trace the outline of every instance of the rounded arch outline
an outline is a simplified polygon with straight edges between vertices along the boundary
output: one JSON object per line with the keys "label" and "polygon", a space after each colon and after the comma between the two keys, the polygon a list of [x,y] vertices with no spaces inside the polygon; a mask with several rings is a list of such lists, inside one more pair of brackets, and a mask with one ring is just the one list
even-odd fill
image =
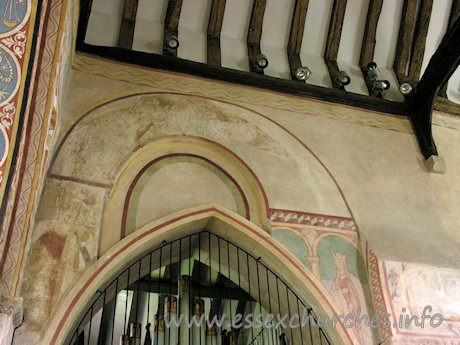
{"label": "rounded arch outline", "polygon": [[246,197],[241,188],[234,178],[229,174],[221,167],[209,159],[195,154],[185,153],[173,153],[155,159],[142,168],[136,176],[132,182],[128,190],[124,205],[123,212],[121,230],[120,238],[124,238],[126,235],[127,220],[127,216],[132,195],[132,191],[133,192],[139,180],[148,169],[157,163],[165,159],[176,157],[192,157],[201,160],[210,164],[214,166],[226,176],[234,185],[237,189],[244,203],[245,213],[246,218],[250,220],[250,214],[249,205]]}
{"label": "rounded arch outline", "polygon": [[[301,145],[307,151],[311,154],[314,158],[323,168],[329,176],[336,187],[351,217],[356,225],[359,236],[363,236],[359,228],[357,220],[358,218],[346,196],[347,194],[343,185],[338,179],[331,169],[320,156],[316,150],[312,149],[312,145],[307,143],[300,139],[298,135],[291,129],[279,122],[248,106],[224,99],[215,98],[203,95],[186,93],[174,91],[152,91],[136,92],[131,91],[127,92],[121,92],[115,95],[105,97],[97,100],[83,108],[79,111],[75,121],[69,125],[66,129],[61,132],[65,135],[59,137],[56,152],[52,158],[50,166],[52,166],[66,140],[70,134],[76,127],[76,126],[94,111],[112,103],[133,97],[143,95],[176,95],[197,98],[219,102],[237,107],[251,112],[270,122],[285,132]],[[221,145],[217,143],[215,145]]]}
{"label": "rounded arch outline", "polygon": [[237,156],[231,151],[220,144],[207,139],[190,136],[168,136],[150,142],[132,153],[127,160],[122,163],[113,179],[114,183],[111,194],[105,209],[99,245],[99,255],[103,254],[123,237],[123,220],[127,209],[130,192],[134,188],[136,179],[141,175],[143,170],[156,160],[173,155],[191,155],[210,161],[231,177],[240,191],[248,206],[249,220],[267,230],[269,207],[267,197],[261,184],[254,172]]}
{"label": "rounded arch outline", "polygon": [[302,240],[305,244],[309,252],[309,256],[313,252],[313,248],[309,241],[303,236],[296,231],[291,228],[287,227],[279,226],[277,226],[272,228],[272,233],[281,230],[288,231],[294,234]]}
{"label": "rounded arch outline", "polygon": [[[338,308],[334,302],[327,298],[327,292],[319,280],[310,273],[303,270],[300,261],[291,255],[282,251],[266,232],[241,216],[218,205],[212,204],[208,204],[183,210],[154,221],[137,230],[120,241],[95,263],[88,268],[62,297],[55,310],[42,337],[41,344],[46,345],[61,345],[65,340],[72,325],[78,321],[97,291],[116,277],[117,272],[121,270],[143,254],[167,241],[195,233],[205,229],[222,237],[241,247],[242,249],[262,257],[267,266],[277,273],[303,301],[308,301],[317,313],[323,315],[339,315]],[[328,335],[333,343],[338,344],[351,345],[357,343],[355,336],[346,330],[340,321],[337,327],[328,329]]]}
{"label": "rounded arch outline", "polygon": [[343,234],[337,233],[324,233],[315,238],[314,242],[312,246],[313,251],[312,253],[316,256],[318,255],[317,251],[319,245],[322,240],[328,237],[338,237],[343,239],[355,248],[357,252],[361,257],[365,261],[365,257],[358,243],[353,242],[349,237]]}

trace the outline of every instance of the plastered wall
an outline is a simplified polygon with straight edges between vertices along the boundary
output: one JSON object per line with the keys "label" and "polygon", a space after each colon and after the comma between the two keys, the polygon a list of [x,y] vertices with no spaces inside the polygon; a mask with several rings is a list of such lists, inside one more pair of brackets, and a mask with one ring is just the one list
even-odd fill
{"label": "plastered wall", "polygon": [[[422,272],[427,265],[447,267],[453,292],[457,291],[460,235],[455,227],[460,219],[455,209],[460,203],[460,153],[454,148],[460,145],[460,120],[435,113],[434,133],[439,152],[447,162],[446,174],[433,175],[426,171],[409,123],[406,119],[204,80],[113,63],[77,54],[72,70],[60,117],[61,129],[37,215],[21,291],[25,301],[25,323],[16,331],[15,344],[21,344],[28,338],[38,342],[47,325],[47,321],[73,283],[115,243],[144,224],[170,213],[212,201],[250,220],[272,235],[282,249],[298,259],[328,292],[338,311],[355,313],[358,306],[370,313],[390,310],[393,302],[386,294],[389,277],[385,272],[383,261],[415,263]],[[362,344],[399,336],[396,330],[376,331],[360,327],[349,331]],[[348,275],[347,284],[357,290],[352,308],[343,304],[343,288],[335,279],[344,272]],[[458,318],[460,311],[457,306],[448,308],[442,304],[451,302],[435,297],[436,286],[432,286],[433,298],[427,297],[426,302]],[[430,279],[424,275],[405,275],[411,286]],[[144,170],[150,155],[157,158],[168,157]],[[133,197],[126,198],[125,190],[133,191]],[[456,339],[446,329],[447,339]],[[158,191],[154,198],[149,198],[149,192]],[[167,196],[163,204],[161,193]]]}

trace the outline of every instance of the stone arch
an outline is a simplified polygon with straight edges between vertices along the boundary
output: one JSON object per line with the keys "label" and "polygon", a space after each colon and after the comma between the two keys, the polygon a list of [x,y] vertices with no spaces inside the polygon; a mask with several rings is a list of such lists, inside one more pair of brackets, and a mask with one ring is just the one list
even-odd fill
{"label": "stone arch", "polygon": [[[128,190],[123,211],[121,230],[121,238],[150,221],[173,212],[177,210],[211,202],[220,204],[234,211],[247,219],[252,219],[247,198],[237,181],[223,168],[210,159],[197,154],[185,153],[172,153],[154,159],[139,171]],[[163,200],[159,203],[155,202],[156,198]],[[184,202],[184,198],[193,199]],[[143,208],[143,212],[139,212],[139,207]],[[182,189],[180,194],[176,188]],[[143,217],[135,217],[140,213]]]}
{"label": "stone arch", "polygon": [[[180,211],[152,222],[124,238],[117,243],[103,256],[95,263],[91,265],[60,300],[42,338],[41,345],[63,345],[74,323],[77,322],[93,299],[97,290],[110,282],[122,269],[165,241],[170,241],[180,237],[196,233],[204,229],[220,236],[231,242],[257,257],[261,257],[266,265],[272,270],[296,293],[298,297],[312,306],[318,315],[338,315],[338,309],[334,302],[328,298],[328,293],[314,275],[302,269],[300,261],[288,253],[283,252],[273,241],[270,235],[246,219],[218,205],[209,204]],[[336,328],[328,328],[328,335],[332,343],[350,345],[358,342],[352,332],[348,332],[341,323]]]}
{"label": "stone arch", "polygon": [[263,114],[242,105],[209,98],[172,92],[145,92],[125,95],[97,102],[81,111],[78,119],[63,136],[50,170],[52,175],[65,179],[81,181],[111,189],[122,162],[137,150],[142,148],[149,141],[169,136],[192,136],[202,138],[224,146],[233,152],[249,165],[263,185],[269,200],[277,198],[277,204],[272,206],[284,209],[308,210],[315,213],[350,216],[350,209],[339,186],[327,168],[317,155],[291,133],[279,124]]}
{"label": "stone arch", "polygon": [[102,230],[100,236],[100,246],[99,253],[104,253],[124,236],[125,221],[131,192],[140,177],[150,165],[165,157],[173,155],[192,155],[211,162],[224,171],[232,180],[240,192],[245,202],[247,218],[259,226],[269,231],[267,215],[269,208],[266,195],[257,177],[245,163],[229,150],[223,146],[206,139],[184,136],[178,137],[166,137],[152,141],[133,153],[118,170],[109,200],[105,210]]}
{"label": "stone arch", "polygon": [[[55,227],[66,235],[66,228],[76,225],[91,234],[87,239],[78,239],[74,249],[80,266],[69,274],[84,274],[92,261],[110,254],[120,241],[121,220],[127,192],[139,171],[155,159],[172,154],[191,154],[212,160],[228,173],[240,186],[251,207],[257,208],[249,211],[251,223],[267,231],[271,228],[267,222],[268,203],[264,188],[273,206],[278,208],[311,210],[317,213],[347,215],[346,202],[334,180],[316,156],[284,129],[259,113],[238,105],[185,95],[160,95],[153,92],[140,95],[127,95],[90,108],[65,136],[51,166],[47,181],[50,186],[49,190],[45,190],[41,205],[42,211],[37,218],[38,228],[44,233]],[[85,208],[78,209],[71,203],[65,205],[66,209],[56,206],[60,200],[54,198],[59,187],[76,195],[72,200],[80,200],[80,194],[88,195],[88,200],[96,200],[97,208],[90,204]],[[150,102],[148,111],[138,116],[136,105],[140,102]],[[208,119],[214,121],[222,131],[209,132],[206,127]],[[84,263],[78,250],[84,251],[89,247],[90,258]],[[56,300],[65,293],[68,286],[62,283],[60,292],[56,294]],[[157,122],[170,121],[157,131]],[[190,122],[189,128],[180,122],[188,118]],[[178,106],[186,108],[185,115],[179,112]],[[29,286],[30,291],[40,291],[36,286]],[[113,141],[122,136],[124,143]],[[113,132],[108,135],[104,135],[107,128]],[[86,226],[91,215],[91,227]],[[99,251],[87,246],[99,246]],[[242,132],[248,127],[250,133]],[[261,159],[254,159],[256,153]],[[276,151],[270,151],[273,145]]]}

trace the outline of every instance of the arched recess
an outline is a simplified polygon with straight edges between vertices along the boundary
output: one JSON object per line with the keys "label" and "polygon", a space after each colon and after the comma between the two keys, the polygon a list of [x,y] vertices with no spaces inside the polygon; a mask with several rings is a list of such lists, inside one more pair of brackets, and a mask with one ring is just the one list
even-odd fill
{"label": "arched recess", "polygon": [[209,159],[195,154],[174,153],[154,159],[142,169],[134,179],[128,191],[123,210],[123,215],[121,231],[121,238],[150,222],[181,209],[192,207],[200,204],[213,203],[219,204],[234,211],[247,219],[251,216],[248,202],[244,193],[236,180],[221,167]]}
{"label": "arched recess", "polygon": [[279,226],[277,226],[272,228],[272,234],[278,231],[285,231],[290,232],[302,241],[305,245],[309,254],[311,255],[313,252],[313,248],[309,241],[305,238],[299,235],[299,233],[291,228],[287,227]]}
{"label": "arched recess", "polygon": [[307,239],[299,235],[299,233],[292,229],[280,227],[272,228],[272,233],[274,238],[279,241],[281,246],[283,246],[292,253],[304,264],[307,269],[312,270],[311,264],[307,260],[308,256],[312,254],[312,249],[310,244]]}
{"label": "arched recess", "polygon": [[58,149],[50,169],[52,175],[62,179],[74,180],[110,189],[113,185],[114,177],[121,162],[135,150],[140,148],[150,141],[161,137],[183,135],[200,137],[223,145],[243,159],[257,175],[264,187],[272,207],[283,209],[307,210],[314,213],[336,215],[350,217],[350,212],[339,186],[319,158],[305,145],[284,128],[263,114],[239,104],[190,95],[185,95],[172,92],[150,92],[125,95],[112,99],[99,102],[81,112],[81,116],[65,135]]}
{"label": "arched recess", "polygon": [[130,194],[139,179],[149,166],[165,157],[170,157],[176,155],[198,157],[209,162],[218,167],[229,176],[242,195],[246,206],[248,219],[269,232],[267,215],[269,208],[267,198],[261,184],[251,169],[237,156],[223,146],[207,139],[188,136],[175,136],[167,137],[152,141],[130,155],[118,170],[109,200],[105,211],[100,238],[99,255],[104,253],[122,238],[125,232],[125,223],[126,213],[129,206]]}
{"label": "arched recess", "polygon": [[[217,235],[257,257],[286,283],[301,300],[307,302],[313,309],[317,315],[326,316],[339,315],[338,307],[333,301],[327,298],[328,294],[316,277],[302,269],[300,261],[288,253],[282,251],[267,233],[246,219],[218,205],[208,204],[180,211],[152,222],[126,237],[113,246],[106,254],[84,272],[70,289],[61,299],[43,335],[41,345],[63,345],[74,324],[80,320],[86,309],[97,297],[97,291],[108,284],[125,268],[153,249],[161,245],[164,241],[169,242],[181,237],[193,234],[205,230]],[[340,321],[336,327],[329,327],[327,331],[332,344],[344,344],[348,345],[357,344],[358,341],[352,332],[348,332]]]}

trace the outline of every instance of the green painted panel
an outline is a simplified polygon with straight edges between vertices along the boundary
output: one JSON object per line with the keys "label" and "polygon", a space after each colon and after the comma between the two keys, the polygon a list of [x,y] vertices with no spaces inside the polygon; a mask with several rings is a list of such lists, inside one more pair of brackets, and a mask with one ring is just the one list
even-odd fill
{"label": "green painted panel", "polygon": [[291,231],[287,230],[278,230],[273,232],[273,237],[279,241],[296,257],[311,271],[311,266],[307,259],[309,254],[308,249],[306,245],[299,235],[296,234]]}
{"label": "green painted panel", "polygon": [[331,253],[339,253],[347,256],[347,264],[349,272],[359,279],[362,284],[367,284],[367,278],[366,276],[364,262],[357,250],[351,243],[340,237],[334,236],[329,236],[321,240],[318,246],[317,251],[320,261],[319,266],[321,278],[323,280],[327,280],[334,281],[336,277],[336,267]]}

